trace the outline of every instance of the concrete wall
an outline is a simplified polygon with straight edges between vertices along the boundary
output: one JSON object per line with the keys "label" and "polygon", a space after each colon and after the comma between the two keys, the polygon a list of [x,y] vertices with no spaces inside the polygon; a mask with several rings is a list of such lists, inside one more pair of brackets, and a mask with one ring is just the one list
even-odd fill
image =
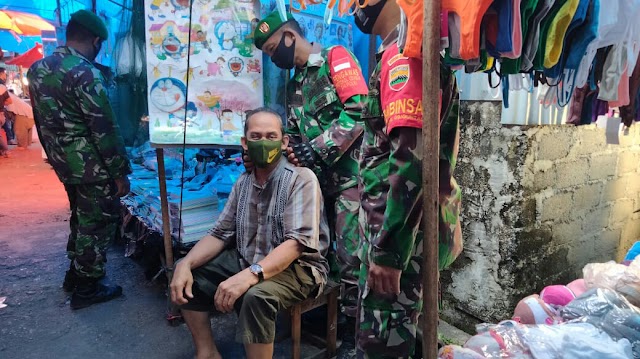
{"label": "concrete wall", "polygon": [[591,126],[572,126],[512,127],[500,125],[500,102],[463,102],[461,110],[462,129],[460,155],[456,175],[463,189],[463,228],[465,250],[450,270],[442,273],[444,309],[443,316],[453,324],[467,330],[473,330],[473,324],[484,321],[494,322],[509,318],[516,303],[526,295],[539,292],[546,285],[563,284],[580,277],[583,266],[588,263],[620,259],[633,242],[640,239],[640,213],[632,213],[640,209],[640,125],[633,126],[618,145],[606,145],[604,131]]}

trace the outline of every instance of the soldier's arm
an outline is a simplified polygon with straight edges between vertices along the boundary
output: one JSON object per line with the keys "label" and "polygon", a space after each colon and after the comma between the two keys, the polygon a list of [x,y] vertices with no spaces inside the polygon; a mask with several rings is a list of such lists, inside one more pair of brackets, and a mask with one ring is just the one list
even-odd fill
{"label": "soldier's arm", "polygon": [[[389,160],[389,186],[383,224],[380,231],[372,240],[371,260],[376,264],[403,270],[408,265],[419,230],[422,211],[422,158],[422,93],[421,60],[397,55],[397,48],[394,53],[389,50],[381,59],[383,66],[380,82],[380,97],[391,145]],[[439,154],[424,154],[428,156]]]}
{"label": "soldier's arm", "polygon": [[123,177],[132,172],[126,152],[123,140],[119,132],[119,127],[116,120],[109,101],[106,89],[103,84],[101,76],[98,69],[93,69],[93,71],[82,74],[80,78],[80,86],[76,87],[76,92],[81,110],[85,116],[86,123],[90,130],[92,143],[97,150],[110,176],[115,179]]}
{"label": "soldier's arm", "polygon": [[[292,115],[293,109],[287,108],[286,116],[287,120],[287,124],[285,132],[289,137],[290,141],[290,145],[296,144],[302,142],[301,132],[295,117]],[[295,86],[293,80],[289,82],[287,89],[287,98],[291,101],[292,97],[295,96]]]}
{"label": "soldier's arm", "polygon": [[311,142],[312,147],[326,165],[330,166],[336,163],[352,146],[362,135],[364,129],[359,123],[364,102],[368,89],[357,60],[348,50],[341,46],[336,46],[330,50],[326,65],[337,95],[344,107],[331,126]]}

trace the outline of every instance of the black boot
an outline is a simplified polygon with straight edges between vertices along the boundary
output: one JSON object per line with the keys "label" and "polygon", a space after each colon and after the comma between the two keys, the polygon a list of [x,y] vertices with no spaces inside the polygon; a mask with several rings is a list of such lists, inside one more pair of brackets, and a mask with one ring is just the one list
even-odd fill
{"label": "black boot", "polygon": [[73,262],[71,262],[69,270],[66,273],[64,279],[63,286],[63,290],[66,292],[72,292],[75,290],[80,277],[78,276],[73,267]]}
{"label": "black boot", "polygon": [[120,286],[107,284],[105,280],[95,280],[89,281],[84,279],[77,285],[76,289],[71,298],[70,307],[74,310],[84,308],[94,304],[105,302],[116,298],[122,295],[122,289]]}

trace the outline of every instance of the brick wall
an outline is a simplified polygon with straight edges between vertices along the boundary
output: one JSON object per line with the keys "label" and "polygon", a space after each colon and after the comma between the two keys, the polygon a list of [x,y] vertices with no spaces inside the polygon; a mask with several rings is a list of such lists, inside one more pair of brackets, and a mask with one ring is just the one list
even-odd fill
{"label": "brick wall", "polygon": [[500,102],[463,102],[461,110],[462,128],[460,153],[456,176],[463,189],[463,232],[466,249],[450,270],[442,273],[444,317],[464,329],[472,330],[475,323],[485,321],[495,322],[510,317],[515,304],[523,297],[551,284],[564,284],[580,276],[584,264],[621,258],[633,242],[640,239],[640,213],[632,213],[640,209],[640,126],[634,126],[622,137],[620,145],[606,145],[604,131],[591,126],[555,126],[525,127],[500,125]]}

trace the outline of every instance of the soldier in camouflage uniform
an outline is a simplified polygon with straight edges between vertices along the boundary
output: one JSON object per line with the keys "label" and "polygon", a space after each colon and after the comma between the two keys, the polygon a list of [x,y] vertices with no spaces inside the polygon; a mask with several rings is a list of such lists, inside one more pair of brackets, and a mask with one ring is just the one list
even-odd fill
{"label": "soldier in camouflage uniform", "polygon": [[359,65],[353,54],[341,45],[322,49],[319,44],[311,44],[304,37],[297,21],[289,13],[286,21],[280,20],[279,12],[275,11],[258,23],[254,35],[255,45],[267,54],[278,67],[285,69],[296,68],[294,76],[286,90],[289,110],[287,132],[291,138],[290,160],[314,170],[321,183],[333,236],[333,247],[339,273],[333,273],[334,279],[340,280],[343,286],[342,297],[342,310],[345,315],[355,318],[357,297],[357,279],[360,265],[357,253],[359,242],[358,218],[360,209],[360,198],[357,185],[359,150],[361,145],[363,128],[358,124],[367,87]]}
{"label": "soldier in camouflage uniform", "polygon": [[[361,161],[362,221],[363,240],[360,254],[362,260],[356,343],[358,358],[410,358],[415,354],[417,321],[422,309],[422,280],[423,272],[421,219],[422,213],[422,59],[405,57],[400,53],[397,43],[398,39],[399,9],[395,1],[372,0],[368,6],[356,12],[356,24],[363,32],[379,34],[384,40],[377,55],[378,62],[369,82],[369,93],[362,117],[365,128]],[[442,67],[440,76],[441,96],[440,128],[441,134],[440,150],[439,235],[440,249],[438,270],[448,267],[461,251],[461,233],[459,223],[461,192],[452,175],[457,155],[459,130],[458,115],[458,98],[455,78],[449,69]]]}
{"label": "soldier in camouflage uniform", "polygon": [[54,54],[35,63],[28,72],[29,87],[38,133],[50,163],[64,186],[69,198],[71,211],[70,232],[67,248],[68,257],[71,262],[63,286],[68,291],[74,290],[70,305],[73,310],[115,298],[123,293],[120,286],[108,284],[104,279],[107,246],[115,237],[120,217],[120,197],[127,194],[130,186],[127,176],[131,171],[123,140],[109,102],[102,75],[93,63],[108,35],[106,26],[98,16],[86,10],[81,10],[72,15],[66,30],[67,44],[56,49]]}

